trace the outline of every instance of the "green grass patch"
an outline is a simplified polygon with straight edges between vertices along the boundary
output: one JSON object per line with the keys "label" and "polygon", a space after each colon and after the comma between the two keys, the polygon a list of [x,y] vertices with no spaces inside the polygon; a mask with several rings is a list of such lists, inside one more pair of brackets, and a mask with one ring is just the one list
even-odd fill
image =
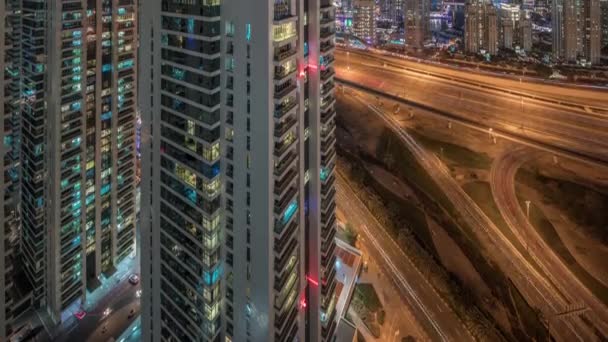
{"label": "green grass patch", "polygon": [[[387,200],[388,204],[387,208],[389,212],[393,217],[394,222],[403,220],[407,226],[427,248],[436,252],[430,231],[428,225],[425,213],[413,203],[410,200],[404,199],[397,194],[391,189],[387,188],[383,183],[379,181],[372,175],[368,175],[368,178],[372,184],[374,189],[382,199]],[[395,237],[397,237],[399,232],[394,230],[390,233]]]}
{"label": "green grass patch", "polygon": [[512,300],[513,307],[522,325],[523,325],[518,333],[518,334],[526,336],[518,336],[523,340],[549,341],[549,333],[541,319],[540,311],[530,306],[515,286],[509,280],[509,286],[510,296]]}
{"label": "green grass patch", "polygon": [[516,175],[516,181],[533,189],[542,196],[543,202],[556,207],[561,211],[573,222],[585,230],[585,232],[593,238],[597,239],[606,244],[608,244],[608,196],[605,194],[571,181],[546,177],[535,170],[520,169]]}
{"label": "green grass patch", "polygon": [[[605,304],[608,304],[608,288],[586,271],[575,259],[563,242],[552,224],[546,217],[540,208],[532,203],[530,205],[530,214],[529,219],[531,223],[540,234],[543,239],[575,275],[591,292]],[[518,197],[520,205],[524,211],[526,210],[525,199]]]}
{"label": "green grass patch", "polygon": [[366,326],[370,332],[375,337],[379,337],[381,333],[381,327],[384,322],[385,313],[379,298],[372,284],[364,283],[358,283],[355,287],[351,305],[353,309]]}
{"label": "green grass patch", "polygon": [[489,170],[493,161],[487,154],[476,152],[466,147],[451,143],[435,139],[424,134],[424,130],[417,128],[414,130],[407,130],[414,138],[443,159],[447,159],[453,163],[465,168],[482,169]]}
{"label": "green grass patch", "polygon": [[532,265],[540,272],[542,271],[535,261],[530,256],[526,249],[516,237],[513,232],[508,226],[494,200],[490,184],[488,182],[480,181],[476,181],[462,185],[465,191],[476,203],[485,214],[520,252],[526,259]]}

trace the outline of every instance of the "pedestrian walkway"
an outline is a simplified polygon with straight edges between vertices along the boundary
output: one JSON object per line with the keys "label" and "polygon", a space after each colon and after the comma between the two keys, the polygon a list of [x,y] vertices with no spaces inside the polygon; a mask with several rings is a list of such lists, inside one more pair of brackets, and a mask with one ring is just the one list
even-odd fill
{"label": "pedestrian walkway", "polygon": [[128,328],[117,340],[116,338],[116,341],[121,342],[141,342],[141,317],[138,317]]}

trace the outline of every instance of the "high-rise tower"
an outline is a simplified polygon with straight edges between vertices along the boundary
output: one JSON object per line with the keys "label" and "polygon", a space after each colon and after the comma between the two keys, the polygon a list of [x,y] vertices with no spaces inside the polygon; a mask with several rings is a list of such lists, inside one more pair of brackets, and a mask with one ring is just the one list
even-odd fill
{"label": "high-rise tower", "polygon": [[142,279],[144,291],[142,327],[145,341],[175,340],[218,341],[223,335],[226,341],[256,341],[329,340],[335,332],[335,263],[334,168],[335,164],[333,55],[335,15],[333,6],[326,0],[277,0],[263,3],[237,0],[190,2],[163,0],[145,5],[141,31],[143,51],[152,51],[150,58],[142,59],[141,108],[143,116],[142,141],[142,256]]}
{"label": "high-rise tower", "polygon": [[591,64],[596,64],[600,62],[601,44],[601,12],[599,0],[554,0],[552,9],[553,25],[553,52],[554,56],[568,62],[575,62],[580,59],[584,59]]}
{"label": "high-rise tower", "polygon": [[22,72],[23,76],[22,139],[23,190],[22,195],[23,226],[21,240],[26,274],[33,285],[35,307],[45,308],[55,322],[65,320],[69,308],[78,307],[86,297],[86,287],[95,286],[100,272],[111,274],[114,266],[133,250],[135,226],[134,148],[135,94],[136,0],[47,1],[38,0],[23,2],[23,40]]}
{"label": "high-rise tower", "polygon": [[20,298],[15,293],[15,279],[18,266],[15,262],[19,241],[19,198],[20,166],[19,159],[20,147],[20,74],[19,70],[21,31],[20,0],[0,0],[0,82],[2,86],[0,97],[0,112],[3,125],[3,129],[0,133],[0,160],[2,160],[2,176],[0,180],[0,323],[0,341],[6,340],[15,316],[14,308]]}

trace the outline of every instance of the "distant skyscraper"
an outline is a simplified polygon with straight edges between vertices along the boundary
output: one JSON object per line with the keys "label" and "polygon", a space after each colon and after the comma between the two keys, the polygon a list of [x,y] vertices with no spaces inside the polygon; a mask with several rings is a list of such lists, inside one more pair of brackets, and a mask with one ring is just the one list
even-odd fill
{"label": "distant skyscraper", "polygon": [[519,20],[518,30],[518,43],[520,44],[520,48],[527,52],[532,51],[532,24],[530,19],[526,17],[526,16],[523,12]]}
{"label": "distant skyscraper", "polygon": [[142,139],[142,203],[151,203],[142,207],[142,283],[144,292],[142,324],[143,341],[332,341],[336,327],[335,214],[335,175],[334,42],[335,10],[328,0],[273,1],[269,2],[231,0],[219,1],[163,1],[152,1],[144,7],[141,31],[143,51],[150,51],[149,58],[142,59],[141,108],[143,116]]}
{"label": "distant skyscraper", "polygon": [[599,0],[554,0],[552,9],[553,27],[553,50],[554,56],[568,62],[576,62],[580,57],[593,64],[597,64],[600,60],[601,40],[601,9]]}
{"label": "distant skyscraper", "polygon": [[493,55],[497,54],[498,50],[498,17],[496,11],[496,9],[493,5],[487,4],[484,7],[484,25],[485,29],[483,33],[484,37],[483,47],[489,54]]}
{"label": "distant skyscraper", "polygon": [[16,314],[15,309],[21,299],[17,289],[16,278],[20,265],[15,265],[19,247],[19,191],[20,171],[19,167],[20,115],[20,51],[21,35],[20,0],[1,0],[0,5],[0,78],[2,86],[0,96],[0,110],[3,125],[3,129],[0,133],[1,138],[0,155],[2,162],[2,177],[0,177],[0,227],[0,289],[0,341],[8,341],[7,335],[11,328]]}
{"label": "distant skyscraper", "polygon": [[465,51],[469,53],[477,53],[483,50],[490,54],[496,54],[498,47],[498,20],[495,8],[492,4],[484,1],[474,0],[469,0],[465,5]]}
{"label": "distant skyscraper", "polygon": [[404,0],[404,18],[405,40],[406,44],[412,47],[421,48],[425,40],[429,39],[430,30],[429,26],[430,22],[430,0]]}
{"label": "distant skyscraper", "polygon": [[502,22],[501,38],[501,43],[500,45],[502,48],[511,49],[513,48],[513,21],[509,19],[505,19],[503,18],[501,22]]}
{"label": "distant skyscraper", "polygon": [[601,23],[602,47],[604,47],[608,46],[608,0],[602,0],[600,1],[601,9]]}
{"label": "distant skyscraper", "polygon": [[98,286],[97,276],[103,272],[110,275],[118,263],[134,251],[135,233],[135,74],[137,37],[135,0],[108,1],[97,0],[88,2],[34,1],[23,2],[23,53],[22,158],[23,172],[21,244],[25,274],[33,286],[34,307],[45,308],[55,322],[62,322],[72,314],[67,309],[78,308],[86,297],[86,288]]}
{"label": "distant skyscraper", "polygon": [[353,5],[353,33],[356,37],[365,41],[370,44],[374,44],[375,40],[375,29],[376,25],[375,20],[375,4],[374,0],[354,0]]}
{"label": "distant skyscraper", "polygon": [[[532,24],[526,11],[522,9],[522,5],[502,3],[500,9],[500,15],[502,23],[502,29],[503,43],[504,45],[505,30],[511,31],[511,39],[512,45],[514,44],[525,51],[530,51],[532,47]],[[507,26],[505,26],[507,21],[511,23]]]}

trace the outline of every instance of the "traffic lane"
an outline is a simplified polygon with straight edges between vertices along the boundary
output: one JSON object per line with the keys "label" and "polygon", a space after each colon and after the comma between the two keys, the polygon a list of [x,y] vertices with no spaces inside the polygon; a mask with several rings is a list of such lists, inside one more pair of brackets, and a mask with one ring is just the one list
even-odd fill
{"label": "traffic lane", "polygon": [[[532,267],[512,244],[485,215],[454,180],[445,166],[435,155],[430,154],[421,147],[414,139],[401,129],[392,117],[383,112],[370,108],[384,120],[399,135],[402,140],[412,151],[421,164],[434,179],[457,209],[478,235],[480,242],[490,251],[494,251],[496,246],[496,260],[507,269],[512,268],[509,273],[512,279],[521,277],[532,286],[533,290],[537,292],[548,304],[550,311],[560,311],[562,300],[545,278]],[[570,321],[565,324],[554,329],[567,329],[560,332],[560,336],[565,337],[565,341],[585,340],[578,332],[586,329],[582,321],[577,321],[577,328],[573,327]],[[539,288],[528,275],[537,280]],[[526,298],[539,299],[536,294]],[[551,294],[547,299],[546,294]],[[522,285],[527,287],[524,281]],[[538,307],[544,307],[543,303]]]}
{"label": "traffic lane", "polygon": [[557,98],[590,105],[606,106],[608,102],[606,98],[607,92],[596,89],[592,89],[580,87],[568,87],[543,83],[527,82],[521,82],[509,79],[467,71],[420,63],[387,56],[382,56],[351,51],[348,55],[343,51],[339,49],[335,52],[335,57],[339,60],[345,60],[349,58],[352,60],[378,60],[379,64],[385,60],[388,62],[424,72],[430,72],[447,76],[457,78],[508,89],[518,90],[544,97]]}
{"label": "traffic lane", "polygon": [[578,305],[582,302],[592,309],[594,313],[588,316],[593,323],[604,335],[608,337],[608,311],[606,307],[580,280],[546,242],[536,229],[529,222],[524,211],[519,204],[515,189],[515,176],[519,168],[528,161],[536,157],[534,153],[525,149],[507,152],[495,161],[491,171],[491,178],[492,192],[500,211],[506,218],[506,222],[524,246],[528,246],[530,254],[534,256],[550,270],[550,274],[561,281],[554,281],[567,296],[571,305]]}
{"label": "traffic lane", "polygon": [[[592,127],[593,132],[581,130],[569,123],[564,125],[565,121],[561,118],[553,121],[552,116],[548,111],[544,116],[538,115],[531,120],[528,114],[513,115],[518,111],[514,110],[500,111],[496,109],[490,110],[479,110],[480,106],[476,104],[471,104],[452,102],[444,98],[438,101],[437,97],[428,101],[423,101],[413,96],[407,98],[442,111],[448,111],[458,117],[475,122],[495,129],[500,128],[518,136],[524,135],[546,143],[553,144],[561,149],[581,151],[586,155],[595,159],[608,160],[608,129],[600,129],[597,133]],[[543,124],[533,124],[538,120],[543,120],[548,122]],[[375,88],[387,89],[386,85],[381,87],[376,84]],[[366,81],[356,82],[369,85]],[[389,94],[395,93],[390,91],[384,91]]]}
{"label": "traffic lane", "polygon": [[112,313],[103,321],[98,324],[93,332],[87,336],[77,336],[78,339],[73,339],[84,341],[87,337],[86,341],[91,342],[105,341],[110,338],[118,338],[131,324],[138,316],[141,308],[139,300],[132,300],[117,308],[117,310]]}
{"label": "traffic lane", "polygon": [[608,127],[608,116],[598,116],[573,112],[569,108],[550,106],[537,102],[506,94],[489,93],[450,83],[431,77],[395,73],[380,67],[372,67],[362,64],[356,64],[347,72],[343,72],[343,67],[336,66],[338,76],[347,79],[355,80],[376,87],[380,87],[412,99],[426,100],[429,104],[438,101],[437,94],[441,94],[441,102],[452,102],[451,108],[455,104],[464,112],[478,112],[485,115],[510,114],[507,118],[511,118],[514,110],[520,120],[525,120],[527,125],[532,121],[542,125],[546,122],[551,122],[557,125],[567,125],[573,129],[587,130],[598,133],[604,133]]}
{"label": "traffic lane", "polygon": [[[455,341],[466,341],[472,339],[458,318],[428,283],[424,277],[410,264],[407,258],[396,244],[376,222],[369,217],[370,213],[362,203],[354,199],[356,195],[352,191],[348,191],[343,182],[339,179],[337,190],[337,202],[343,212],[348,213],[348,220],[358,228],[365,226],[375,233],[373,237],[378,243],[386,254],[390,257],[390,261],[394,264],[407,280],[414,293],[424,305],[432,320],[438,324],[446,336],[453,337]],[[429,334],[440,338],[439,334],[424,312],[413,297],[395,277],[393,270],[386,266],[385,262],[379,262],[386,273],[392,275],[391,279]],[[381,253],[373,246],[367,246],[376,261],[383,261]]]}
{"label": "traffic lane", "polygon": [[125,280],[124,280],[101,301],[94,309],[87,313],[85,317],[76,324],[73,328],[68,331],[64,331],[60,336],[56,337],[56,341],[61,342],[82,341],[94,331],[102,321],[110,317],[104,319],[103,312],[109,307],[114,311],[115,309],[119,309],[132,302],[139,302],[139,298],[137,298],[136,293],[140,288],[140,284],[134,285]]}

